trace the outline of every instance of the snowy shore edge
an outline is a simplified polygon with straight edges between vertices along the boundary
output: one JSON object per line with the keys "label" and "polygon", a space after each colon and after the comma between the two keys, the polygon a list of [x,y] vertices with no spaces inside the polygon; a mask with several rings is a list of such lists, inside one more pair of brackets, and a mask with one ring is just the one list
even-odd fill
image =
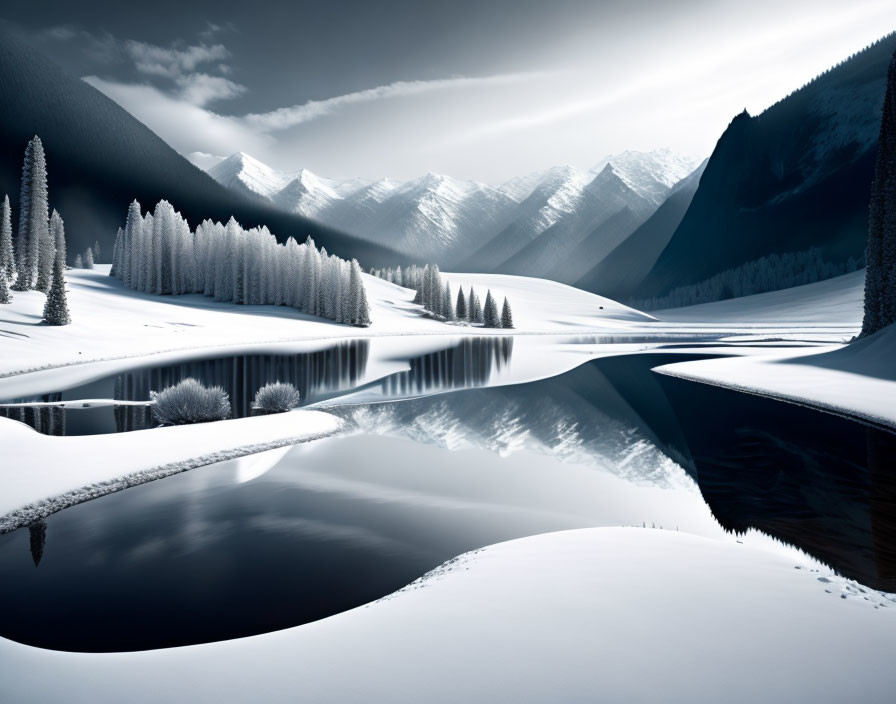
{"label": "snowy shore edge", "polygon": [[[118,491],[210,464],[324,438],[343,430],[345,421],[329,413],[301,410],[279,415],[246,418],[186,426],[168,427],[106,435],[63,437],[44,436],[15,421],[0,418],[0,442],[15,449],[6,466],[0,473],[0,535],[15,530],[71,506]],[[53,466],[60,456],[65,458],[66,467]]]}

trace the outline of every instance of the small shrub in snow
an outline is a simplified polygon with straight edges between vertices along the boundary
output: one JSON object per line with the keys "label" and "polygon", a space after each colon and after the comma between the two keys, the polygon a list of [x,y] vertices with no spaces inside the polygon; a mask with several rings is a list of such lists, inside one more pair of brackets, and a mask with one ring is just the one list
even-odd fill
{"label": "small shrub in snow", "polygon": [[268,384],[260,388],[256,394],[252,408],[265,413],[279,413],[288,411],[299,406],[300,402],[300,393],[292,384],[277,382]]}
{"label": "small shrub in snow", "polygon": [[228,394],[220,387],[205,388],[194,378],[188,378],[175,385],[158,392],[151,392],[152,412],[155,419],[162,425],[176,425],[197,423],[227,419],[231,412]]}

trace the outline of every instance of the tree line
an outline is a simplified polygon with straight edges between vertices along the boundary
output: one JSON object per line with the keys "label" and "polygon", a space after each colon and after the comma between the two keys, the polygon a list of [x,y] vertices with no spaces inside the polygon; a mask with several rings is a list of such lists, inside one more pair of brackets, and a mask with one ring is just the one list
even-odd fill
{"label": "tree line", "polygon": [[14,291],[37,290],[47,295],[43,315],[44,322],[51,325],[65,325],[71,322],[66,297],[64,274],[66,262],[66,240],[63,220],[55,209],[49,214],[46,157],[40,137],[34,136],[26,146],[20,189],[19,214],[17,237],[13,243],[10,201],[7,194],[0,209],[0,304],[11,302],[10,284]]}
{"label": "tree line", "polygon": [[125,227],[119,229],[113,249],[111,274],[131,289],[162,295],[201,293],[219,301],[250,305],[286,305],[308,314],[358,326],[368,326],[370,322],[369,308],[360,266],[356,260],[347,261],[318,248],[310,237],[301,245],[292,237],[281,245],[265,226],[245,230],[232,216],[226,224],[205,220],[192,232],[187,221],[165,200],[160,201],[152,212],[143,213],[136,199],[129,207]]}
{"label": "tree line", "polygon": [[449,282],[443,281],[438,265],[433,264],[420,267],[413,265],[404,268],[400,267],[370,270],[372,275],[403,287],[415,290],[416,294],[413,302],[418,304],[434,318],[447,322],[464,322],[488,328],[501,328],[510,329],[514,328],[511,305],[505,296],[499,312],[497,301],[488,290],[483,304],[472,285],[466,295],[461,286],[455,299]]}
{"label": "tree line", "polygon": [[664,296],[629,300],[628,305],[641,310],[654,310],[683,307],[783,289],[820,281],[854,271],[864,266],[864,258],[857,259],[850,257],[848,261],[837,264],[825,261],[819,248],[812,248],[803,252],[770,255],[721,272],[701,282],[676,288]]}

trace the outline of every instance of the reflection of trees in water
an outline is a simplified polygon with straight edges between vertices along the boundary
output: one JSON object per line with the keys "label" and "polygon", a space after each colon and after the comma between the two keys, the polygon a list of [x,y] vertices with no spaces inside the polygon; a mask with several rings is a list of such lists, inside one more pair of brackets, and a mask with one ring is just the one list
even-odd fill
{"label": "reflection of trees in water", "polygon": [[752,527],[800,548],[849,577],[877,589],[896,591],[896,435],[835,416],[790,404],[665,377],[662,383],[677,411],[688,444],[700,490],[720,524],[729,531],[744,532]]}
{"label": "reflection of trees in water", "polygon": [[[19,406],[17,407],[6,407],[0,408],[0,416],[23,422],[37,431],[47,435],[61,436],[65,434],[65,409],[55,406]],[[56,402],[61,401],[61,393],[45,395],[35,400],[43,402]]]}
{"label": "reflection of trees in water", "polygon": [[453,347],[424,355],[410,360],[410,370],[391,375],[382,381],[382,388],[387,395],[401,395],[422,393],[428,391],[467,388],[481,386],[488,382],[493,373],[500,371],[510,361],[513,345],[513,337],[480,336],[465,339]]}
{"label": "reflection of trees in water", "polygon": [[47,523],[43,519],[29,524],[30,550],[35,567],[39,565],[43,554],[46,541]]}
{"label": "reflection of trees in water", "polygon": [[[353,387],[363,375],[367,365],[369,342],[365,340],[353,340],[339,343],[329,348],[313,352],[288,355],[243,355],[207,360],[198,360],[160,367],[145,368],[123,373],[114,378],[114,396],[116,400],[140,401],[149,399],[150,391],[164,389],[192,376],[207,386],[221,386],[229,394],[234,418],[251,415],[251,404],[258,389],[266,384],[277,381],[288,382],[298,387],[304,405],[334,392]],[[119,431],[133,430],[152,427],[153,423],[150,411],[147,407],[117,406],[115,410],[116,424]]]}

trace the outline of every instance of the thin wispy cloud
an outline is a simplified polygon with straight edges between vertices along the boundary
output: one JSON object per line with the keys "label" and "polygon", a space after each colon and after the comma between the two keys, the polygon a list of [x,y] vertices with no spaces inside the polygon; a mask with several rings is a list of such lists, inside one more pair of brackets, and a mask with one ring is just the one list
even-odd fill
{"label": "thin wispy cloud", "polygon": [[422,81],[400,81],[322,100],[312,100],[302,104],[278,109],[266,113],[246,115],[243,119],[246,124],[266,132],[287,129],[334,113],[343,108],[354,105],[392,98],[415,96],[426,93],[453,89],[474,88],[504,85],[525,81],[544,76],[546,74],[534,72],[495,75],[482,77],[459,77]]}

